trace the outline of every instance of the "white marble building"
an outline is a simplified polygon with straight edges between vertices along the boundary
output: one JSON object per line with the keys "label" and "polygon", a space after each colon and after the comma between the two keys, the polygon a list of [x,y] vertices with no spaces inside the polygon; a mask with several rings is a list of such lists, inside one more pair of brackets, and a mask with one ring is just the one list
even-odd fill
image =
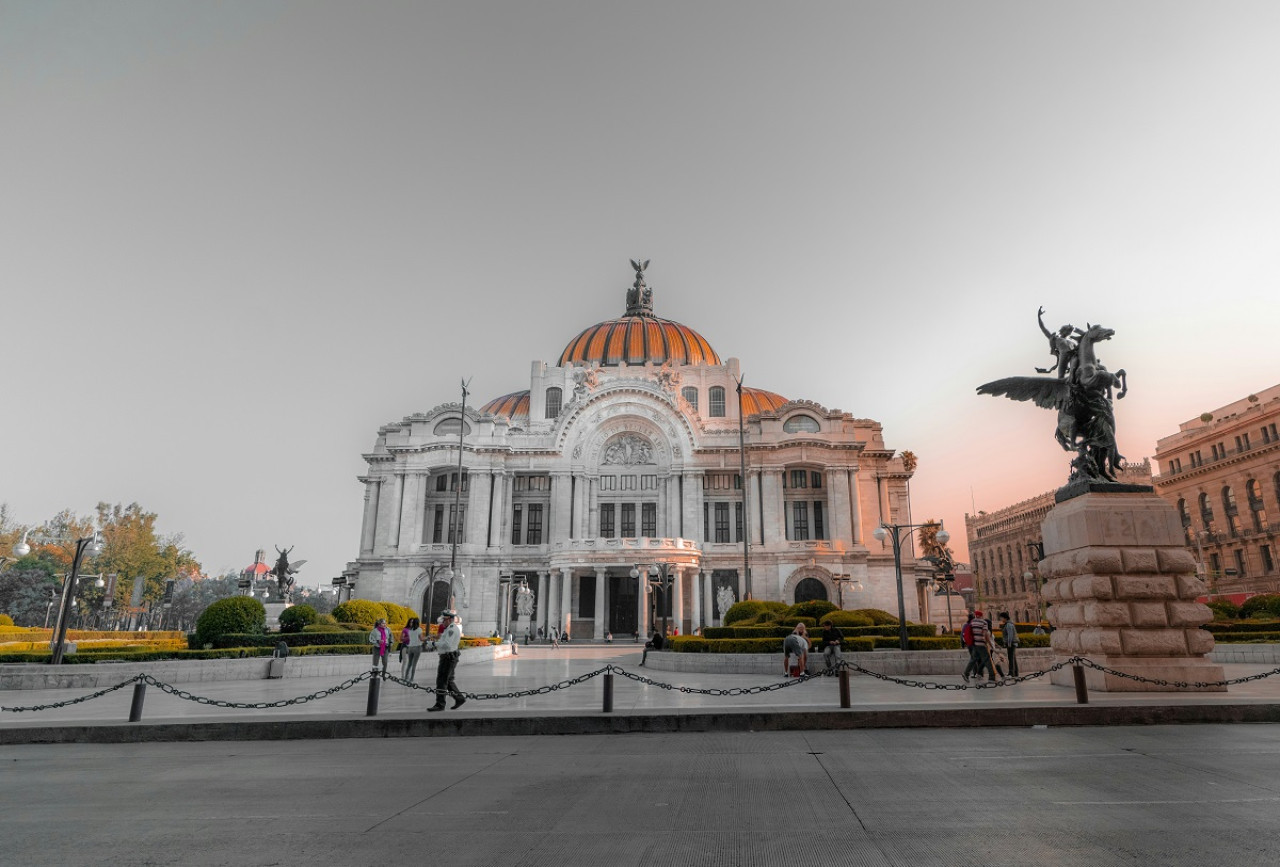
{"label": "white marble building", "polygon": [[[528,389],[465,408],[464,426],[455,602],[470,634],[556,625],[580,639],[648,632],[666,616],[682,634],[718,622],[726,602],[747,597],[789,602],[823,597],[847,608],[873,607],[897,611],[893,550],[871,537],[880,522],[909,523],[908,484],[915,462],[885,446],[880,423],[754,388],[742,388],[747,467],[745,516],[739,442],[738,359],[723,360],[693,328],[653,316],[652,292],[639,269],[623,317],[592,325],[570,341],[554,364],[534,361]],[[461,407],[456,401],[382,427],[369,454],[359,557],[345,571],[357,598],[386,599],[435,615],[447,602]],[[667,563],[671,593],[630,576],[634,566]],[[917,620],[922,596],[914,561],[905,562],[907,617]],[[517,621],[516,596],[522,582],[534,593],[532,619]]]}

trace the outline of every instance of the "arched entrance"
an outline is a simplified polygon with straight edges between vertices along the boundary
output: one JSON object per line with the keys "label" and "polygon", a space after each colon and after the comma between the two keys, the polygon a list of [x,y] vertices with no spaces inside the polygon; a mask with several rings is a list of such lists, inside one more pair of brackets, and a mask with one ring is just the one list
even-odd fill
{"label": "arched entrance", "polygon": [[798,604],[804,602],[816,600],[828,601],[828,596],[826,588],[822,582],[812,577],[803,578],[796,586],[794,593],[794,602]]}
{"label": "arched entrance", "polygon": [[421,610],[422,614],[421,618],[423,625],[429,625],[435,623],[441,612],[448,608],[449,596],[449,582],[445,580],[435,580],[424,594]]}

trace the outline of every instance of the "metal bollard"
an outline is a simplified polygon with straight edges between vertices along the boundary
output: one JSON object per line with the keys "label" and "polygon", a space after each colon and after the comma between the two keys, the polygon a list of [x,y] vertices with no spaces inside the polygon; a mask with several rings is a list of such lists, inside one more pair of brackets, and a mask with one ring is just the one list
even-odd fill
{"label": "metal bollard", "polygon": [[366,715],[372,717],[377,715],[380,690],[381,677],[375,674],[370,680],[370,685],[368,698]]}
{"label": "metal bollard", "polygon": [[1076,692],[1076,696],[1078,704],[1087,704],[1089,701],[1084,669],[1078,662],[1073,665],[1074,683]]}
{"label": "metal bollard", "polygon": [[611,713],[613,709],[613,690],[614,686],[612,673],[606,673],[603,677],[603,713]]}
{"label": "metal bollard", "polygon": [[129,722],[137,722],[141,720],[146,691],[146,684],[140,681],[135,684],[129,716]]}
{"label": "metal bollard", "polygon": [[838,676],[839,686],[840,707],[843,709],[851,708],[850,683],[848,669],[841,668]]}

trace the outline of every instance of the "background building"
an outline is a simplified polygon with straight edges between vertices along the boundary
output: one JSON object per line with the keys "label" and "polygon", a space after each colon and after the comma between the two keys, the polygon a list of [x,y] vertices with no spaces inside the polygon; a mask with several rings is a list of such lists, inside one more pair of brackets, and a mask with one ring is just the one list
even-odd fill
{"label": "background building", "polygon": [[1178,509],[1189,547],[1195,551],[1212,594],[1280,592],[1280,574],[1277,569],[1276,517],[1280,511],[1280,384],[1179,425],[1178,433],[1158,440],[1155,458],[1159,474],[1154,481],[1157,492]]}
{"label": "background building", "polygon": [[[1043,619],[1036,545],[1042,544],[1041,525],[1053,506],[1056,491],[1052,490],[995,512],[964,516],[971,564],[974,575],[975,603],[983,607],[985,614],[1008,610],[1015,621],[1030,622]],[[1122,483],[1152,485],[1152,465],[1148,458],[1141,462],[1129,464],[1117,477]]]}
{"label": "background building", "polygon": [[[909,523],[908,484],[915,462],[885,446],[880,423],[759,389],[742,388],[747,471],[742,479],[739,442],[738,359],[723,359],[693,328],[654,316],[652,292],[638,269],[621,317],[592,325],[569,340],[554,364],[533,361],[529,388],[492,399],[477,408],[450,403],[381,427],[368,460],[360,554],[345,570],[357,597],[401,602],[425,613],[438,613],[448,600],[447,568],[456,525],[459,572],[453,591],[470,633],[514,627],[520,605],[533,628],[556,626],[579,638],[647,631],[665,613],[682,632],[718,622],[728,604],[745,597],[791,602],[822,597],[846,608],[874,607],[897,611],[897,594],[892,551],[874,540],[870,532],[882,522]],[[673,578],[669,594],[631,576],[632,567],[664,562]],[[925,569],[907,561],[907,617],[919,617]],[[744,572],[744,535],[749,546],[750,578]],[[461,485],[459,510],[454,512],[455,485]]]}

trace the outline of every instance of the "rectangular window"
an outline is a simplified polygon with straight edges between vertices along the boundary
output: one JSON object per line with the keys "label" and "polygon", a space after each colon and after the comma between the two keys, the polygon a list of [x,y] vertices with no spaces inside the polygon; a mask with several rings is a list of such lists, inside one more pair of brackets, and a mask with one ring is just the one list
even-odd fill
{"label": "rectangular window", "polygon": [[[452,491],[456,490],[458,481],[458,475],[456,472],[449,475],[449,490]],[[465,470],[462,475],[462,491],[466,493],[469,489],[469,474]]]}
{"label": "rectangular window", "polygon": [[600,476],[600,486],[601,490],[617,490],[617,476],[613,475]]}
{"label": "rectangular window", "polygon": [[516,505],[513,510],[512,531],[511,541],[513,545],[517,545],[522,544],[521,530],[522,528],[522,506]]}
{"label": "rectangular window", "polygon": [[1262,435],[1264,444],[1269,443],[1270,441],[1270,434],[1267,428],[1264,426],[1261,430]]}
{"label": "rectangular window", "polygon": [[734,503],[735,525],[735,542],[741,542],[743,537],[743,510],[742,503]]}
{"label": "rectangular window", "polygon": [[793,540],[799,541],[808,540],[809,536],[808,503],[804,502],[795,502],[792,504],[793,510]]}
{"label": "rectangular window", "polygon": [[801,489],[807,487],[808,477],[807,471],[803,470],[792,470],[790,473],[790,487],[794,489]]}
{"label": "rectangular window", "polygon": [[[443,542],[444,508],[442,505],[437,505],[435,509],[432,540],[434,544],[439,544]],[[441,480],[445,479],[442,475]]]}
{"label": "rectangular window", "polygon": [[708,395],[709,397],[709,416],[713,418],[720,418],[725,417],[725,391],[723,387],[714,386],[709,389]]}
{"label": "rectangular window", "polygon": [[615,505],[612,503],[600,504],[600,536],[606,538],[611,538],[615,537]]}
{"label": "rectangular window", "polygon": [[821,540],[827,538],[824,525],[824,518],[823,503],[816,500],[813,504],[814,532],[814,538]]}
{"label": "rectangular window", "polygon": [[656,503],[652,502],[646,502],[641,504],[641,534],[643,537],[652,538],[656,537]]}
{"label": "rectangular window", "polygon": [[621,537],[626,538],[633,538],[636,536],[635,503],[621,503],[620,532]]}
{"label": "rectangular window", "polygon": [[1270,545],[1262,545],[1260,548],[1261,557],[1264,571],[1268,574],[1275,570],[1275,566]]}
{"label": "rectangular window", "polygon": [[448,543],[452,544],[454,541],[454,535],[456,530],[459,544],[465,541],[465,528],[466,506],[461,506],[455,513],[455,506],[449,505],[449,514]]}
{"label": "rectangular window", "polygon": [[621,477],[622,486],[622,490],[636,490],[636,475],[627,475]]}
{"label": "rectangular window", "polygon": [[578,597],[577,616],[586,619],[595,619],[596,579],[578,581]]}
{"label": "rectangular window", "polygon": [[446,492],[448,489],[448,477],[446,474],[442,474],[436,477],[436,492]]}
{"label": "rectangular window", "polygon": [[1236,549],[1234,553],[1237,571],[1239,577],[1244,577],[1246,574],[1246,566],[1245,553],[1243,549]]}
{"label": "rectangular window", "polygon": [[730,541],[729,528],[729,504],[726,502],[718,502],[714,504],[715,518],[715,530],[714,541],[718,543],[725,543]]}
{"label": "rectangular window", "polygon": [[703,528],[702,541],[707,541],[711,539],[710,518],[710,503],[704,501],[703,506]]}
{"label": "rectangular window", "polygon": [[542,504],[531,504],[528,506],[527,525],[526,544],[533,545],[538,545],[542,544],[543,515],[543,508]]}
{"label": "rectangular window", "polygon": [[1243,439],[1243,448],[1246,450],[1250,449],[1251,446],[1249,434],[1245,431],[1242,435]]}
{"label": "rectangular window", "polygon": [[657,490],[657,476],[648,474],[641,476],[641,490]]}
{"label": "rectangular window", "polygon": [[1219,554],[1215,553],[1210,553],[1210,569],[1215,577],[1221,575],[1221,562]]}
{"label": "rectangular window", "polygon": [[810,475],[810,488],[819,489],[822,487],[822,477],[820,472],[814,471]]}

